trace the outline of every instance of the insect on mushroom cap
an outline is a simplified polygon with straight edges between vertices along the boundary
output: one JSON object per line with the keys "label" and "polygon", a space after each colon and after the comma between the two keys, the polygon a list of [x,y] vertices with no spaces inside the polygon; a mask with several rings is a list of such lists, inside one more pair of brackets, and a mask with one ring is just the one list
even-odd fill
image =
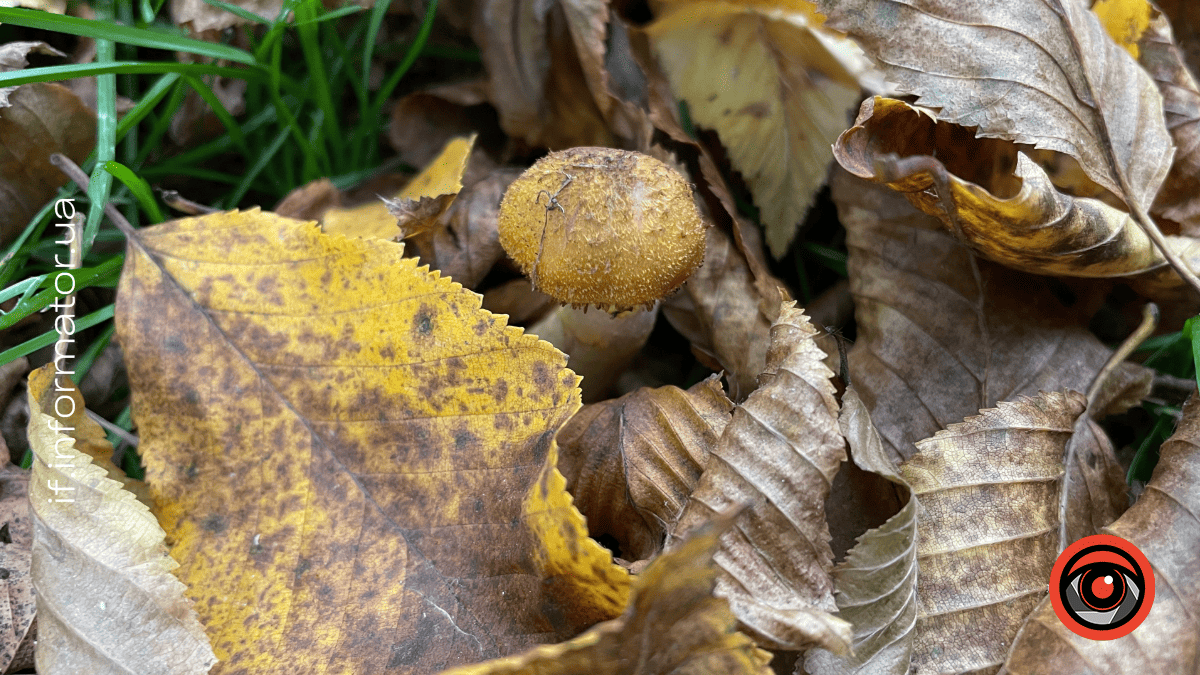
{"label": "insect on mushroom cap", "polygon": [[705,242],[704,225],[692,197],[691,186],[680,174],[665,163],[641,153],[608,148],[580,147],[552,153],[535,163],[510,185],[503,199],[498,216],[500,243],[538,290],[575,307],[593,305],[615,312],[650,305],[679,287],[702,264]]}

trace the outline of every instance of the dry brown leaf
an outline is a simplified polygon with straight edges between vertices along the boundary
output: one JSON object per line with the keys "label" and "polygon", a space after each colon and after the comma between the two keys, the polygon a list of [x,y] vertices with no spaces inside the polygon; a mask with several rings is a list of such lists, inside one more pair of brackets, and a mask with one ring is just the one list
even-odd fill
{"label": "dry brown leaf", "polygon": [[829,17],[828,26],[849,33],[881,66],[888,79],[898,83],[902,91],[919,94],[918,104],[937,110],[939,119],[977,129],[977,134],[1033,145],[1074,156],[1091,178],[1126,201],[1134,215],[1148,208],[1169,170],[1174,149],[1163,119],[1162,101],[1151,80],[1128,53],[1110,39],[1097,18],[1082,3],[1069,0],[1026,0],[1002,3],[931,0],[918,6],[886,3],[882,0],[818,0],[818,8]]}
{"label": "dry brown leaf", "polygon": [[[30,472],[8,462],[7,448],[3,446],[0,461],[4,463],[0,470],[0,672],[15,672],[33,666],[33,647],[36,636],[36,613],[34,591],[30,574],[33,532],[28,494]],[[0,393],[5,390],[4,384],[0,380]]]}
{"label": "dry brown leaf", "polygon": [[743,255],[739,253],[728,236],[715,227],[709,227],[706,234],[706,248],[704,264],[687,281],[680,292],[664,301],[662,313],[674,327],[691,342],[693,352],[702,363],[714,370],[723,370],[729,382],[730,398],[735,401],[744,400],[757,386],[758,375],[764,370],[769,345],[771,320],[762,310],[754,277]]}
{"label": "dry brown leaf", "polygon": [[716,130],[734,167],[743,175],[759,207],[770,251],[778,259],[786,252],[817,190],[825,181],[832,145],[859,96],[857,80],[832,53],[829,44],[840,39],[820,29],[820,20],[805,3],[766,4],[711,1],[666,2],[656,21],[646,29],[677,96],[686,101],[695,124]]}
{"label": "dry brown leaf", "polygon": [[[154,673],[161,674],[208,673],[216,659],[183,585],[172,573],[179,565],[170,557],[164,544],[165,533],[147,507],[110,477],[112,449],[103,430],[84,415],[84,400],[67,376],[56,377],[53,364],[32,372],[29,385],[29,436],[34,456],[29,498],[35,527],[32,572],[38,607],[37,671],[46,675]],[[107,469],[93,458],[106,455],[110,461]]]}
{"label": "dry brown leaf", "polygon": [[[851,291],[855,297],[858,337],[848,356],[852,379],[895,462],[911,456],[914,443],[984,408],[1043,390],[1086,389],[1112,353],[1086,329],[1088,316],[1058,299],[1047,280],[979,260],[945,231],[937,220],[917,211],[901,195],[837,171],[832,180],[833,197],[847,231]],[[1096,417],[1119,411],[1112,402],[1135,400],[1149,385],[1151,371],[1125,363],[1115,373],[1112,388],[1091,414]]]}
{"label": "dry brown leaf", "polygon": [[554,150],[577,146],[608,146],[614,142],[603,115],[592,96],[561,4],[552,0],[486,0],[478,3],[472,33],[478,45],[488,78],[490,99],[499,113],[501,126],[508,135],[535,147],[544,146]]}
{"label": "dry brown leaf", "polygon": [[728,514],[705,525],[674,550],[655,559],[635,581],[629,605],[622,616],[598,625],[568,643],[538,647],[522,655],[448,671],[445,675],[571,675],[584,672],[599,675],[770,675],[770,654],[757,648],[751,640],[736,630],[736,622],[726,602],[712,593],[718,570],[712,559],[721,534],[733,523]]}
{"label": "dry brown leaf", "polygon": [[276,205],[274,212],[284,217],[294,218],[300,220],[311,220],[320,221],[326,212],[333,208],[341,206],[342,194],[329,179],[323,177],[293,189]]}
{"label": "dry brown leaf", "polygon": [[632,562],[648,560],[660,553],[667,533],[679,517],[701,475],[708,458],[729,420],[733,405],[726,397],[716,374],[684,391],[671,385],[654,389],[642,388],[624,396],[584,407],[559,432],[560,457],[559,465],[582,513],[586,516],[593,533],[607,533],[617,540],[623,557]]}
{"label": "dry brown leaf", "polygon": [[1174,435],[1163,444],[1153,477],[1137,503],[1102,532],[1122,537],[1137,546],[1151,563],[1155,580],[1155,597],[1150,611],[1143,623],[1126,636],[1102,642],[1083,638],[1068,630],[1057,617],[1048,599],[1038,606],[1023,625],[1005,664],[1006,672],[1017,675],[1052,672],[1058,675],[1175,675],[1200,673],[1200,626],[1195,609],[1200,606],[1200,583],[1197,578],[1195,553],[1200,547],[1200,428],[1200,403],[1194,393],[1184,408],[1183,417]]}
{"label": "dry brown leaf", "polygon": [[[1059,191],[1044,170],[1023,152],[1017,152],[1011,176],[1005,167],[994,175],[979,166],[978,158],[990,154],[981,149],[993,144],[973,140],[970,130],[936,120],[926,113],[894,99],[876,98],[864,102],[854,126],[840,136],[834,151],[841,165],[860,177],[883,183],[902,193],[921,210],[940,219],[952,233],[985,257],[1016,269],[1033,273],[1089,277],[1148,275],[1179,285],[1183,280],[1169,270],[1167,261],[1129,214],[1096,199],[1072,197]],[[1167,242],[1179,256],[1200,261],[1200,241],[1182,237],[1167,237]],[[977,183],[959,177],[978,173]]]}
{"label": "dry brown leaf", "polygon": [[1183,55],[1175,44],[1170,25],[1165,16],[1156,11],[1149,22],[1148,28],[1137,41],[1139,61],[1154,80],[1163,98],[1163,106],[1167,127],[1178,150],[1171,169],[1153,205],[1155,213],[1181,224],[1184,235],[1200,236],[1200,161],[1200,92],[1195,77],[1184,64]]}
{"label": "dry brown leaf", "polygon": [[816,643],[843,655],[850,648],[849,624],[826,613],[836,609],[832,594],[832,560],[824,504],[833,477],[845,457],[844,442],[837,426],[837,404],[829,370],[823,364],[824,354],[812,339],[817,333],[794,303],[785,303],[774,326],[761,384],[744,403],[737,406],[679,520],[669,534],[668,549],[711,518],[737,504],[750,505],[738,518],[735,529],[723,536],[717,562],[722,570],[717,593],[727,598],[742,625],[760,645],[793,651]]}
{"label": "dry brown leaf", "polygon": [[[0,45],[0,72],[7,72],[25,69],[28,65],[27,56],[31,53],[53,56],[66,57],[64,53],[42,41],[18,41]],[[7,97],[18,87],[0,87],[0,108],[5,108],[11,105]]]}
{"label": "dry brown leaf", "polygon": [[861,469],[883,477],[900,488],[906,498],[904,506],[881,527],[866,532],[833,573],[839,616],[854,626],[853,655],[839,656],[823,649],[810,650],[806,656],[805,669],[812,675],[905,675],[909,671],[917,614],[917,530],[918,502],[907,482],[897,473],[861,400],[852,386],[843,395],[839,426],[849,444],[851,457]]}
{"label": "dry brown leaf", "polygon": [[918,452],[900,468],[921,506],[918,522],[917,557],[920,570],[917,586],[918,611],[912,662],[916,674],[973,672],[990,673],[999,668],[1024,619],[1046,593],[1050,571],[1059,551],[1059,495],[1065,447],[1086,404],[1084,395],[1072,391],[1043,394],[1013,402],[1003,402],[918,443]]}
{"label": "dry brown leaf", "polygon": [[479,309],[479,296],[403,257],[400,243],[323,234],[315,225],[253,211],[215,214],[139,230],[130,240],[117,306],[117,333],[127,358],[140,444],[161,521],[174,540],[173,553],[222,663],[213,673],[290,673],[314,670],[422,673],[515,653],[619,615],[628,600],[628,576],[587,533],[556,469],[554,433],[579,406],[577,380],[558,351]]}
{"label": "dry brown leaf", "polygon": [[[220,30],[248,22],[234,14],[202,0],[171,0],[170,7],[172,20],[179,25],[186,25],[193,33]],[[283,0],[232,0],[232,4],[257,15],[272,22],[278,15],[283,5]]]}
{"label": "dry brown leaf", "polygon": [[[84,105],[68,88],[56,83],[35,82],[14,88],[0,89],[0,152],[0,245],[6,245],[55,194],[67,179],[48,159],[56,151],[80,163],[95,145],[95,113]],[[26,64],[24,56],[31,51],[46,51],[38,41],[5,45],[0,72],[23,68]]]}
{"label": "dry brown leaf", "polygon": [[471,135],[486,126],[496,126],[494,110],[485,110],[487,84],[482,78],[439,86],[409,94],[397,101],[391,110],[388,131],[389,142],[400,160],[412,166],[425,166],[435,159],[446,144],[454,137]]}
{"label": "dry brown leaf", "polygon": [[504,257],[504,251],[500,244],[497,221],[500,201],[509,184],[521,174],[518,170],[498,169],[479,181],[465,188],[432,227],[412,237],[408,243],[423,264],[427,264],[468,288],[476,288],[496,263]]}

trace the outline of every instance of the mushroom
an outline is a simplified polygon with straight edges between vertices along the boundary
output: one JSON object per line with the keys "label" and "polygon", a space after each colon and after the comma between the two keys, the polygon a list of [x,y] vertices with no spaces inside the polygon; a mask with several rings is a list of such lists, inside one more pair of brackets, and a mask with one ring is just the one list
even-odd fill
{"label": "mushroom", "polygon": [[648,307],[677,288],[702,264],[705,241],[704,226],[686,179],[665,163],[642,153],[598,147],[581,147],[551,153],[537,162],[510,185],[501,204],[498,219],[500,243],[538,290],[572,307],[598,306],[613,314],[638,307]]}
{"label": "mushroom", "polygon": [[[568,354],[571,367],[583,376],[584,402],[602,399],[648,338],[655,322],[658,300],[679,288],[704,260],[705,227],[692,196],[691,186],[678,172],[658,159],[637,152],[595,147],[582,147],[551,153],[534,164],[509,186],[501,204],[498,220],[500,244],[527,276],[535,289],[566,305],[529,329]],[[583,314],[589,306],[600,307],[613,316]]]}

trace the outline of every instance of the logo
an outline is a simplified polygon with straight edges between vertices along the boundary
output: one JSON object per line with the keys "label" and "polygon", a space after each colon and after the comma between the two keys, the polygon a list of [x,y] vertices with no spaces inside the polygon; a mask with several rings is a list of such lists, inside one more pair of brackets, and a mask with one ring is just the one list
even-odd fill
{"label": "logo", "polygon": [[1148,614],[1154,599],[1154,578],[1149,562],[1137,547],[1122,538],[1110,535],[1095,535],[1079,540],[1067,548],[1057,559],[1052,570],[1049,586],[1051,600],[1055,613],[1067,628],[1079,635],[1094,640],[1110,640],[1125,636],[1139,626]]}

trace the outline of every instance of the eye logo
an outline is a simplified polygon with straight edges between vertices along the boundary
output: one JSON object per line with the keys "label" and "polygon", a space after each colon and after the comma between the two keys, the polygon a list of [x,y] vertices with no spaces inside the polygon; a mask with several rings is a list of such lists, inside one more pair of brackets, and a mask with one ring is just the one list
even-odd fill
{"label": "eye logo", "polygon": [[1133,631],[1147,617],[1154,598],[1154,576],[1148,561],[1137,547],[1122,538],[1110,535],[1096,535],[1076,541],[1058,557],[1052,570],[1049,587],[1052,604],[1057,615],[1067,628],[1079,635],[1094,640],[1107,640],[1119,638]]}

